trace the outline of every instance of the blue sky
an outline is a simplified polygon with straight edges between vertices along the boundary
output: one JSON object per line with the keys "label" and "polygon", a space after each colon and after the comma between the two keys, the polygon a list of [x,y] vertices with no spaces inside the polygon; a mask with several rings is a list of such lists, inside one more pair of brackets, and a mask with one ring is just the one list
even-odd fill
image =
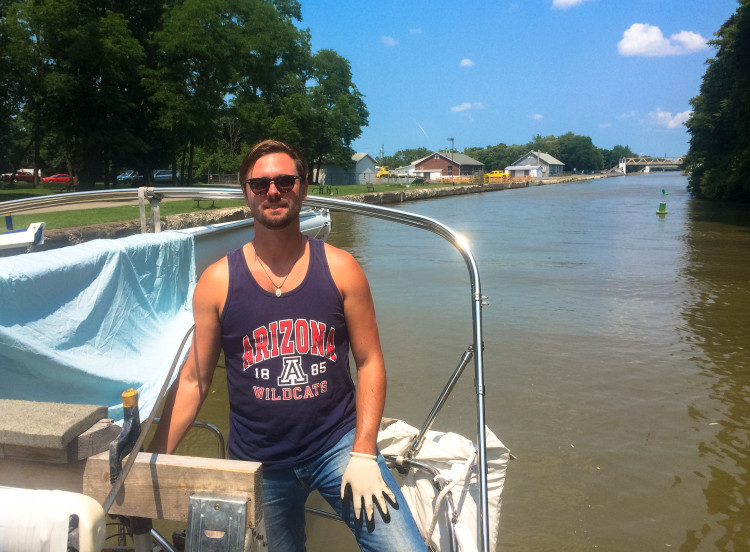
{"label": "blue sky", "polygon": [[350,61],[356,86],[364,96],[370,115],[368,125],[353,145],[356,151],[378,155],[382,147],[386,156],[407,148],[447,149],[452,137],[459,152],[466,147],[526,143],[536,134],[557,136],[569,132],[590,136],[596,146],[609,149],[618,144],[629,146],[636,153],[673,156],[687,153],[689,137],[683,124],[690,112],[689,100],[698,94],[706,62],[716,50],[705,43],[737,9],[737,0],[396,0],[366,2],[359,0],[302,0],[302,27],[311,30],[313,50],[332,49]]}

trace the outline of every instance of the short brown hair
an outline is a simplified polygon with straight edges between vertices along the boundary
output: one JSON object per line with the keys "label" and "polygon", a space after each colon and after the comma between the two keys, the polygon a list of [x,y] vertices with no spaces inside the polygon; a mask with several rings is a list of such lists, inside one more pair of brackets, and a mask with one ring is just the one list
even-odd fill
{"label": "short brown hair", "polygon": [[264,156],[275,153],[284,153],[290,156],[294,162],[297,171],[303,182],[307,180],[308,174],[308,163],[301,151],[296,147],[280,141],[272,140],[264,140],[253,147],[243,160],[240,167],[240,180],[243,183],[258,160]]}

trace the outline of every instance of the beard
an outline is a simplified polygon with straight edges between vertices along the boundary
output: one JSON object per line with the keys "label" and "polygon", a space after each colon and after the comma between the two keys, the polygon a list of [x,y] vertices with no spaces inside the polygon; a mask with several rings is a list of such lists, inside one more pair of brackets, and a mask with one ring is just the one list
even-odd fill
{"label": "beard", "polygon": [[[265,209],[260,208],[256,209],[250,208],[256,223],[270,229],[284,229],[294,222],[298,220],[299,214],[301,210],[301,203],[297,201],[292,200],[288,201],[287,209],[283,216],[268,216]],[[275,203],[271,205],[277,205]]]}

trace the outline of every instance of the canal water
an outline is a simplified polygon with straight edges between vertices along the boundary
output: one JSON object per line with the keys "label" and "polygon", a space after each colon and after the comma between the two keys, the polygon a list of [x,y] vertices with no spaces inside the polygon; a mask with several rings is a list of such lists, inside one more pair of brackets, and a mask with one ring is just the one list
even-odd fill
{"label": "canal water", "polygon": [[[744,208],[712,205],[689,199],[684,176],[666,173],[595,180],[463,196],[406,204],[401,208],[443,221],[468,239],[479,266],[483,294],[490,296],[484,312],[487,424],[516,456],[508,468],[497,550],[517,551],[750,550],[750,217]],[[389,376],[386,414],[420,426],[471,340],[471,298],[468,273],[460,255],[442,238],[417,229],[336,212],[329,242],[353,253],[366,271],[374,294]],[[467,370],[433,428],[476,437],[476,405],[472,373]],[[356,545],[343,526],[325,519],[308,516],[309,551],[356,551]],[[223,370],[217,370],[217,382],[201,416],[226,429]],[[191,454],[198,448],[191,436],[183,448]],[[666,202],[667,215],[657,215],[660,202]]]}

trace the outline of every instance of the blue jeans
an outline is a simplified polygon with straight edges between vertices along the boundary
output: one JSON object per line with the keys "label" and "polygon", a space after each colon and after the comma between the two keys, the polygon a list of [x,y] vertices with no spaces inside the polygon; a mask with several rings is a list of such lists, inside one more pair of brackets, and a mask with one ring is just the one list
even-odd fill
{"label": "blue jeans", "polygon": [[340,496],[341,480],[350,458],[354,437],[353,429],[333,447],[308,463],[292,468],[263,472],[263,501],[265,526],[269,552],[305,552],[305,502],[312,491],[317,490],[352,531],[361,549],[368,552],[411,552],[426,551],[426,547],[400,490],[379,452],[378,461],[384,479],[396,496],[396,504],[388,502],[388,514],[383,516],[376,502],[373,521],[368,522],[363,508],[358,521],[354,516],[350,496],[342,503]]}

